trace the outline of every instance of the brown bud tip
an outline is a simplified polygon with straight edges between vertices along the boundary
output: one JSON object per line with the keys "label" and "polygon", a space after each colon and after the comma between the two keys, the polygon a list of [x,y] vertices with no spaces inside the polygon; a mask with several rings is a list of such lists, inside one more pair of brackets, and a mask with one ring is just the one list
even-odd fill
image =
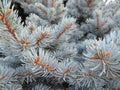
{"label": "brown bud tip", "polygon": [[0,14],[0,19],[1,21],[4,17],[4,16],[1,12]]}
{"label": "brown bud tip", "polygon": [[111,51],[107,51],[106,54],[106,56],[109,56],[113,53]]}
{"label": "brown bud tip", "polygon": [[3,18],[3,16],[0,16],[0,20],[4,19]]}
{"label": "brown bud tip", "polygon": [[7,10],[7,14],[9,14],[13,11],[10,9],[9,9]]}

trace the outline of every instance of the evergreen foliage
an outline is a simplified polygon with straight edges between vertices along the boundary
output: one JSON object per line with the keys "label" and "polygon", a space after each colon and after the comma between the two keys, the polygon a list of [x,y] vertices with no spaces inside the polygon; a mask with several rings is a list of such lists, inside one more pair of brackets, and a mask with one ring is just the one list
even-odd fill
{"label": "evergreen foliage", "polygon": [[[118,0],[71,0],[9,0],[0,0],[0,51],[1,55],[0,60],[0,90],[103,90],[120,89],[120,29],[120,1]],[[25,14],[20,17],[19,14],[19,7],[16,11],[16,3],[23,10]],[[24,16],[24,23],[23,21]]]}

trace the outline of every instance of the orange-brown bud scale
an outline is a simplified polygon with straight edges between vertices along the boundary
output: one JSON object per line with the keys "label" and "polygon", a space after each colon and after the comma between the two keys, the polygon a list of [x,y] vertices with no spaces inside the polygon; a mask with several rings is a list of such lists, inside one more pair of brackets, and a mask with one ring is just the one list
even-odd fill
{"label": "orange-brown bud scale", "polygon": [[18,40],[18,42],[20,42],[23,46],[25,49],[29,43],[30,45],[30,41],[25,41],[25,38],[23,36],[21,40]]}
{"label": "orange-brown bud scale", "polygon": [[49,65],[45,65],[48,67],[46,67],[48,71],[52,71],[54,69]]}
{"label": "orange-brown bud scale", "polygon": [[26,48],[27,44],[25,43],[24,42],[23,47]]}
{"label": "orange-brown bud scale", "polygon": [[97,57],[95,56],[91,56],[90,59],[97,59]]}
{"label": "orange-brown bud scale", "polygon": [[2,13],[0,13],[0,20],[3,20],[4,16],[4,14]]}
{"label": "orange-brown bud scale", "polygon": [[34,63],[38,64],[42,63],[40,61],[40,56],[37,56],[34,62]]}
{"label": "orange-brown bud scale", "polygon": [[84,76],[93,76],[95,75],[89,72],[84,74],[86,75]]}
{"label": "orange-brown bud scale", "polygon": [[29,29],[32,34],[33,30],[35,30],[35,26],[33,25],[32,24],[29,28]]}
{"label": "orange-brown bud scale", "polygon": [[67,74],[69,72],[73,71],[73,68],[71,66],[70,68],[63,70],[63,74]]}
{"label": "orange-brown bud scale", "polygon": [[37,56],[34,62],[36,64],[44,68],[49,71],[51,71],[56,70],[51,67],[51,65],[47,64],[45,64],[45,63],[40,61],[40,56]]}
{"label": "orange-brown bud scale", "polygon": [[107,56],[109,56],[113,53],[111,51],[107,51],[105,54]]}
{"label": "orange-brown bud scale", "polygon": [[7,13],[6,11],[7,14],[11,14],[12,10],[11,9],[7,9]]}

